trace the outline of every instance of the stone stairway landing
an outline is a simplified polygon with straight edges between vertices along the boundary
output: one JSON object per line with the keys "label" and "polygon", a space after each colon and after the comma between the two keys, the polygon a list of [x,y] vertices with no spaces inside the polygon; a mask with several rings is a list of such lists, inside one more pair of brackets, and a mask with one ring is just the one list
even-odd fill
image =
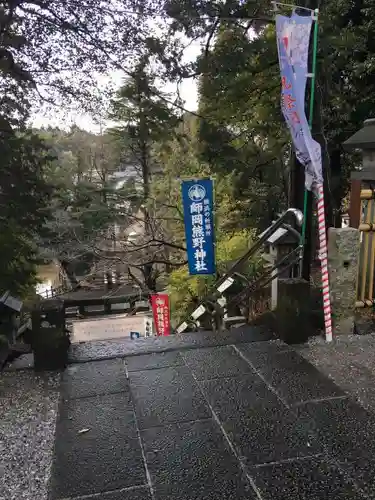
{"label": "stone stairway landing", "polygon": [[220,339],[206,334],[194,344],[192,338],[158,339],[146,347],[149,339],[132,343],[113,341],[112,359],[93,360],[99,349],[98,345],[84,355],[84,345],[71,354],[75,361],[63,374],[62,395],[56,432],[55,452],[50,495],[51,500],[71,499],[104,500],[291,500],[362,499],[375,497],[375,457],[371,436],[375,430],[375,417],[357,405],[338,387],[287,345],[273,341],[246,341],[244,332],[236,337],[228,333]]}

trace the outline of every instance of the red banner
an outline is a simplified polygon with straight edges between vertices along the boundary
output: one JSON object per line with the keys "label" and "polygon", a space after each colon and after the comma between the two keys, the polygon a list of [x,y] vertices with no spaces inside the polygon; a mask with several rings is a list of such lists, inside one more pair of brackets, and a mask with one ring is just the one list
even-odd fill
{"label": "red banner", "polygon": [[170,321],[169,302],[169,298],[167,294],[158,294],[151,296],[151,301],[156,332],[158,336],[170,335]]}

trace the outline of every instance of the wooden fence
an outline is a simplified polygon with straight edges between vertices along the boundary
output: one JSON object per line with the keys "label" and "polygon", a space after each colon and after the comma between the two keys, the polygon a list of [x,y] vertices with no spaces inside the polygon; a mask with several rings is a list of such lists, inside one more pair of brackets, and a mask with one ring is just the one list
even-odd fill
{"label": "wooden fence", "polygon": [[360,251],[358,271],[357,292],[357,298],[356,307],[360,308],[373,306],[374,302],[374,282],[375,260],[375,192],[371,189],[363,189],[360,194],[361,202],[361,216],[359,228],[360,234]]}

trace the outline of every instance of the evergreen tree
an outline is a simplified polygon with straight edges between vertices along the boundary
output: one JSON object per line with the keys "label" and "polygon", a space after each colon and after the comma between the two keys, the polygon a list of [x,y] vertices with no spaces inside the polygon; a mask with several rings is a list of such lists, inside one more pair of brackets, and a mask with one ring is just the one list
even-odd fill
{"label": "evergreen tree", "polygon": [[49,215],[51,189],[45,180],[45,171],[51,160],[45,146],[37,136],[29,133],[19,134],[9,133],[0,137],[0,148],[2,159],[0,166],[0,252],[1,256],[0,265],[0,286],[2,290],[9,290],[13,293],[25,296],[36,282],[36,266],[40,261],[35,236],[43,234]]}

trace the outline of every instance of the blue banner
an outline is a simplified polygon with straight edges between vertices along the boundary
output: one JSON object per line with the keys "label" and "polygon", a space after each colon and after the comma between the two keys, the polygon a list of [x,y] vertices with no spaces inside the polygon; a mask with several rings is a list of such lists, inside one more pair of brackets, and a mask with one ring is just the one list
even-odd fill
{"label": "blue banner", "polygon": [[187,252],[189,272],[192,275],[210,275],[215,274],[214,226],[213,219],[213,183],[211,179],[201,179],[203,180],[182,181],[182,195]]}
{"label": "blue banner", "polygon": [[323,183],[322,171],[321,147],[312,137],[305,111],[305,94],[307,77],[308,55],[312,22],[311,16],[300,16],[294,13],[290,18],[282,15],[276,16],[276,33],[282,86],[281,97],[282,111],[290,132],[298,160],[305,168],[307,190],[311,190],[314,183],[319,184]]}

